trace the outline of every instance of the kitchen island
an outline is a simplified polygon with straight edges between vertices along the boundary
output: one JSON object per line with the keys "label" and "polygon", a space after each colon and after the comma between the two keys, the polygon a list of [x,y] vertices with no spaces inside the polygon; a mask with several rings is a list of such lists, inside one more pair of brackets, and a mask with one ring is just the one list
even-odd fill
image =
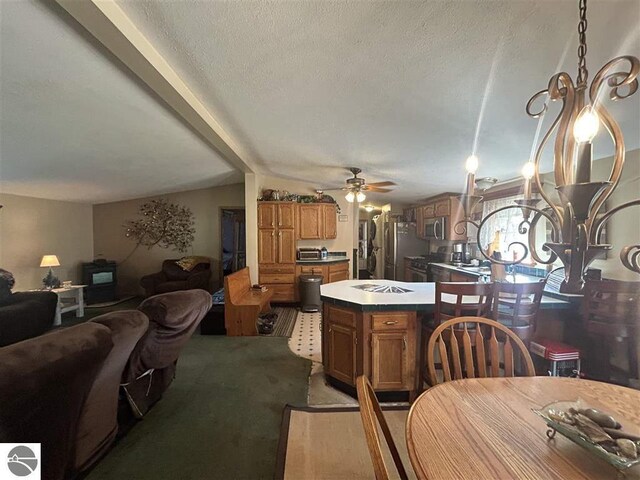
{"label": "kitchen island", "polygon": [[[321,286],[321,298],[323,302],[322,335],[322,351],[326,378],[333,386],[353,395],[357,376],[366,374],[377,392],[403,392],[411,401],[419,390],[420,374],[420,317],[422,313],[433,311],[435,304],[435,282],[414,282],[410,283],[387,280],[346,280]],[[543,296],[540,309],[567,309],[572,307],[569,303],[559,299]]]}

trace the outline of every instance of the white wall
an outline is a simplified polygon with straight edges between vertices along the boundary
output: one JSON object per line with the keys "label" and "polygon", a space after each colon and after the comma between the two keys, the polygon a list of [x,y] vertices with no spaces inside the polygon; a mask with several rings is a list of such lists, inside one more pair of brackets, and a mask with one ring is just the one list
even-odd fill
{"label": "white wall", "polygon": [[39,267],[42,256],[46,254],[56,254],[61,264],[53,269],[60,281],[70,280],[78,284],[81,280],[81,263],[93,260],[93,221],[92,206],[88,204],[49,200],[8,194],[0,194],[0,203],[3,207],[0,211],[0,267],[13,273],[16,280],[15,291],[42,287],[42,280],[48,269]]}

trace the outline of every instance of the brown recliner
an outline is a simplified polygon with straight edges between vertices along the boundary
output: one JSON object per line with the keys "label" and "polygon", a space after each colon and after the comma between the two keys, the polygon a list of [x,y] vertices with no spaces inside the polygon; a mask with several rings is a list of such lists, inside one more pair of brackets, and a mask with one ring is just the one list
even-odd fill
{"label": "brown recliner", "polygon": [[83,405],[95,378],[113,346],[112,336],[108,327],[97,323],[89,322],[36,337],[0,349],[0,442],[23,443],[41,443],[42,463],[42,478],[46,480],[64,479],[73,461],[75,434]]}
{"label": "brown recliner", "polygon": [[150,322],[148,330],[132,352],[122,378],[123,385],[128,401],[135,416],[141,418],[153,404],[158,401],[175,377],[176,365],[180,352],[212,305],[212,295],[205,290],[198,289],[166,293],[148,298],[137,308],[149,317]]}
{"label": "brown recliner", "polygon": [[95,318],[90,323],[103,325],[109,329],[114,346],[109,355],[95,377],[83,407],[76,434],[75,451],[73,466],[74,473],[80,472],[89,468],[105,453],[114,440],[118,430],[118,409],[120,384],[123,371],[131,353],[139,340],[148,329],[149,323],[148,317],[142,312],[135,310],[124,310],[105,314]]}
{"label": "brown recliner", "polygon": [[140,284],[145,290],[146,297],[148,297],[158,294],[184,290],[199,289],[208,290],[211,271],[209,262],[200,262],[189,271],[184,270],[176,263],[180,259],[170,259],[163,262],[161,271],[153,274],[142,277]]}

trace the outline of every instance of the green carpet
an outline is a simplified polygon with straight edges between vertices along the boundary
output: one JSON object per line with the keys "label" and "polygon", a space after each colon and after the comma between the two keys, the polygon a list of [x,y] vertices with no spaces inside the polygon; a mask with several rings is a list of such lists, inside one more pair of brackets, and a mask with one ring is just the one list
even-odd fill
{"label": "green carpet", "polygon": [[308,385],[311,362],[295,355],[288,349],[286,337],[242,337],[202,336],[195,334],[180,356],[176,378],[161,400],[111,451],[94,469],[87,478],[91,480],[110,479],[152,480],[259,479],[273,479],[282,411],[286,404],[306,405]]}

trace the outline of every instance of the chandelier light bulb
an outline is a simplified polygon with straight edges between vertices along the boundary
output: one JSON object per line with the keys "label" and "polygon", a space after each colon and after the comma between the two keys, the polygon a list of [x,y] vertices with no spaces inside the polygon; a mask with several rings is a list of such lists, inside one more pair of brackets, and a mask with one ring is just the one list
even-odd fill
{"label": "chandelier light bulb", "polygon": [[358,193],[357,191],[356,198],[357,202],[361,203],[362,202],[366,199],[366,195],[363,193],[359,191]]}
{"label": "chandelier light bulb", "polygon": [[587,142],[591,142],[598,132],[599,126],[599,118],[592,106],[588,105],[582,109],[574,124],[573,132],[575,140],[580,143]]}
{"label": "chandelier light bulb", "polygon": [[479,163],[478,157],[474,155],[471,155],[467,158],[465,166],[467,172],[472,173],[476,173]]}
{"label": "chandelier light bulb", "polygon": [[345,199],[350,203],[353,203],[355,199],[355,194],[351,191],[350,191],[345,195]]}
{"label": "chandelier light bulb", "polygon": [[522,175],[525,179],[530,180],[535,174],[535,165],[533,162],[529,161],[524,164],[524,165],[521,171]]}
{"label": "chandelier light bulb", "polygon": [[367,205],[364,207],[367,212],[372,212],[374,210],[374,206],[372,205]]}

